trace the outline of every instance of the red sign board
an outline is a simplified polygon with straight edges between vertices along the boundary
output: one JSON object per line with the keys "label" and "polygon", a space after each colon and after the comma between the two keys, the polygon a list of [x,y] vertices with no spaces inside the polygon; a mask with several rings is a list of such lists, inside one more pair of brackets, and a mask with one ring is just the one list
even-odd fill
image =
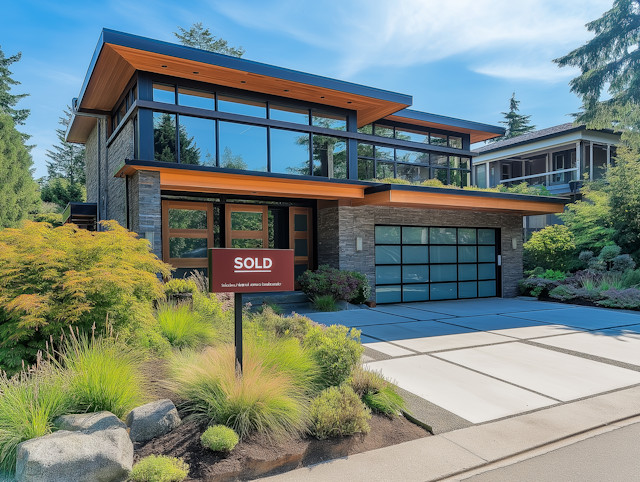
{"label": "red sign board", "polygon": [[294,251],[289,249],[244,249],[222,248],[209,248],[208,253],[209,265],[209,286],[210,292],[229,292],[242,293],[280,291],[294,291]]}

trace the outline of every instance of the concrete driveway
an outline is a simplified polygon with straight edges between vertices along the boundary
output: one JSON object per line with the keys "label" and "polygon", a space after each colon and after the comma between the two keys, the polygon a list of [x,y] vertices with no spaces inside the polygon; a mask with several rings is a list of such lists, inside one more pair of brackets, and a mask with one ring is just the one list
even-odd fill
{"label": "concrete driveway", "polygon": [[[640,314],[622,311],[519,299],[485,299],[426,302],[397,305],[382,305],[374,309],[309,314],[314,321],[326,324],[342,324],[362,330],[362,342],[366,348],[366,367],[380,371],[428,408],[422,419],[440,431],[491,421],[640,384]],[[421,407],[413,401],[411,408],[420,411]]]}

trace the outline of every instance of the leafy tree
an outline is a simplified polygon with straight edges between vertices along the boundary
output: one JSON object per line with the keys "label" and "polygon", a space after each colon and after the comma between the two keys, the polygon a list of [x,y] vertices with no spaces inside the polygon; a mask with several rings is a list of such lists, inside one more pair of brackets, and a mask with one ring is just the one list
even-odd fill
{"label": "leafy tree", "polygon": [[509,112],[502,112],[506,120],[499,122],[506,126],[506,132],[504,136],[499,137],[489,140],[492,142],[513,138],[530,132],[535,130],[536,126],[530,124],[530,118],[531,116],[519,114],[519,107],[520,101],[516,100],[514,91],[510,100]]}
{"label": "leafy tree", "polygon": [[566,211],[558,215],[565,225],[575,235],[576,255],[584,250],[598,250],[607,245],[612,244],[616,230],[613,226],[611,207],[609,203],[609,196],[602,182],[585,183],[582,189],[582,199],[566,206]]}
{"label": "leafy tree", "polygon": [[241,47],[236,48],[228,45],[227,40],[213,36],[208,28],[204,28],[202,22],[192,24],[194,25],[188,30],[178,26],[179,33],[174,32],[174,34],[182,45],[193,47],[209,51],[240,58],[246,51]]}
{"label": "leafy tree", "polygon": [[[11,78],[12,73],[9,69],[10,65],[20,60],[21,56],[21,52],[6,58],[0,46],[0,113],[4,112],[10,115],[16,125],[23,125],[30,113],[30,109],[14,109],[15,105],[23,98],[30,94],[10,94],[12,86],[19,85],[21,83]],[[29,138],[23,134],[24,138]]]}
{"label": "leafy tree", "polygon": [[552,225],[533,233],[529,241],[524,244],[525,256],[530,266],[546,269],[565,271],[572,255],[576,248],[574,235],[565,225]]}
{"label": "leafy tree", "polygon": [[25,144],[23,135],[15,129],[14,122],[9,114],[0,113],[0,229],[19,225],[21,221],[27,217],[28,213],[33,211],[37,208],[39,201],[36,184],[32,177],[32,158]]}
{"label": "leafy tree", "polygon": [[622,146],[618,148],[615,165],[611,166],[607,175],[608,185],[606,189],[609,199],[611,225],[615,230],[614,241],[628,253],[633,253],[635,259],[640,255],[640,159],[637,152]]}
{"label": "leafy tree", "polygon": [[146,323],[153,323],[153,302],[163,296],[164,290],[156,273],[169,277],[170,267],[150,252],[148,242],[112,221],[103,222],[102,232],[92,232],[67,225],[53,229],[48,224],[27,222],[19,229],[7,229],[0,231],[0,370],[17,371],[24,359],[27,364],[34,362],[38,350],[44,350],[46,341],[52,336],[58,340],[63,330],[70,326],[88,332],[94,324],[103,328],[107,322],[123,337],[133,334]]}
{"label": "leafy tree", "polygon": [[84,185],[77,182],[73,183],[64,178],[54,178],[43,183],[40,192],[41,201],[48,203],[54,203],[60,207],[65,208],[69,202],[86,202],[86,188]]}
{"label": "leafy tree", "polygon": [[[570,82],[571,90],[582,99],[582,112],[577,115],[577,123],[595,123],[594,127],[616,127],[621,128],[637,126],[640,115],[638,107],[640,100],[640,27],[640,0],[615,0],[612,7],[599,18],[586,25],[587,29],[596,35],[584,45],[553,61],[560,67],[571,66],[580,68],[581,74]],[[610,96],[608,100],[600,102],[604,88]]]}
{"label": "leafy tree", "polygon": [[248,165],[243,159],[242,155],[234,155],[231,150],[228,146],[226,146],[221,156],[220,162],[220,166],[224,168],[243,170],[248,170]]}
{"label": "leafy tree", "polygon": [[85,148],[81,145],[67,142],[65,138],[66,130],[71,119],[70,107],[67,107],[64,111],[64,116],[59,118],[59,123],[63,128],[56,129],[56,134],[59,144],[53,147],[53,150],[47,150],[46,156],[50,160],[46,162],[47,166],[49,180],[60,178],[64,178],[71,184],[85,184]]}

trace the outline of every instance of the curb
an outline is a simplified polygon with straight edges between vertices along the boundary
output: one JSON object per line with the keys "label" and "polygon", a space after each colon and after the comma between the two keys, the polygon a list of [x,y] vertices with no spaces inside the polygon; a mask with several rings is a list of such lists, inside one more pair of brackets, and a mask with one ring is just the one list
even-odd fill
{"label": "curb", "polygon": [[269,482],[293,482],[301,480],[308,482],[348,481],[353,482],[385,482],[396,480],[407,482],[420,482],[437,481],[486,466],[566,439],[640,415],[640,386],[602,395],[491,423],[465,428],[442,434],[371,451],[262,479]]}

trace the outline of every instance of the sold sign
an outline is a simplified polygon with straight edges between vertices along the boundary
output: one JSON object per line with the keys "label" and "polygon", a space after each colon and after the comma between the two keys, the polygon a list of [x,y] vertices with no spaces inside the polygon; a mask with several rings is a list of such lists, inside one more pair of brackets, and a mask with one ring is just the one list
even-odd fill
{"label": "sold sign", "polygon": [[279,291],[289,291],[294,290],[294,257],[293,250],[215,248],[209,250],[209,283],[211,292],[232,292],[241,293]]}

